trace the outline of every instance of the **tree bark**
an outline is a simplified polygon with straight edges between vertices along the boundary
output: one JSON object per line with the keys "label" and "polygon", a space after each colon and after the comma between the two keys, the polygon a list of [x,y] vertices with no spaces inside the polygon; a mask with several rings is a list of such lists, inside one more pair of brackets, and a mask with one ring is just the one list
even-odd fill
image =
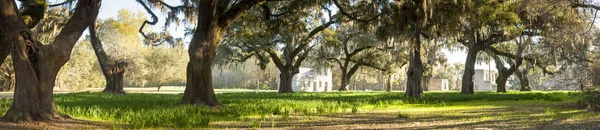
{"label": "tree bark", "polygon": [[412,49],[410,53],[410,60],[408,72],[406,74],[407,76],[406,91],[405,95],[411,97],[421,97],[423,94],[422,82],[423,72],[423,66],[421,58],[421,39],[420,35],[421,35],[419,24],[417,24],[415,31],[414,37],[415,39],[415,43],[412,47]]}
{"label": "tree bark", "polygon": [[493,57],[496,65],[496,69],[498,70],[498,76],[495,81],[497,85],[497,92],[507,93],[506,87],[506,83],[509,77],[515,72],[522,62],[522,59],[518,58],[516,63],[513,63],[510,59],[508,63],[512,64],[511,65],[511,67],[509,68],[504,67],[504,63],[499,57],[494,55]]}
{"label": "tree bark", "polygon": [[392,88],[392,76],[393,75],[389,74],[387,76],[386,90],[387,92],[391,92]]}
{"label": "tree bark", "polygon": [[190,59],[187,66],[187,81],[185,90],[182,98],[179,103],[182,104],[189,104],[204,105],[214,107],[219,107],[223,105],[217,100],[214,91],[212,81],[212,64],[217,51],[218,46],[220,45],[222,36],[225,35],[225,31],[227,27],[221,28],[219,25],[217,6],[218,2],[215,0],[204,0],[199,3],[196,30],[190,43],[188,51]]}
{"label": "tree bark", "polygon": [[506,83],[509,76],[498,76],[496,79],[497,88],[497,92],[503,93],[507,93],[506,87]]}
{"label": "tree bark", "polygon": [[477,55],[480,50],[478,48],[474,47],[470,47],[468,50],[467,59],[466,58],[465,69],[463,74],[462,81],[461,94],[474,94],[474,88],[473,77],[475,73],[475,63],[477,59]]}
{"label": "tree bark", "polygon": [[79,0],[75,8],[75,12],[69,21],[54,40],[52,44],[44,45],[40,43],[36,40],[34,35],[28,28],[20,17],[16,4],[11,0],[0,1],[0,19],[0,31],[6,40],[4,44],[8,44],[12,57],[15,70],[16,83],[13,104],[6,113],[0,120],[5,121],[17,122],[28,121],[44,121],[63,118],[68,116],[62,115],[57,112],[55,108],[53,96],[53,88],[55,84],[56,77],[62,66],[69,60],[71,51],[76,42],[86,28],[93,20],[97,15],[101,0]]}
{"label": "tree bark", "polygon": [[280,81],[279,88],[278,92],[281,93],[294,93],[293,88],[292,90],[292,85],[293,75],[288,73],[284,73],[287,71],[282,71],[282,73],[280,75]]}
{"label": "tree bark", "polygon": [[[197,22],[195,32],[189,45],[188,52],[190,59],[188,63],[186,72],[187,79],[186,88],[183,96],[179,103],[182,104],[189,104],[204,105],[214,107],[219,107],[223,105],[216,99],[213,87],[212,80],[212,64],[218,48],[221,42],[222,37],[226,34],[228,27],[237,19],[243,15],[253,6],[266,0],[248,0],[240,1],[232,5],[227,5],[230,3],[220,2],[217,0],[202,0],[198,3]],[[218,5],[220,4],[227,4],[225,5]]]}
{"label": "tree bark", "polygon": [[90,35],[91,43],[101,69],[106,81],[106,86],[103,92],[113,94],[117,94],[122,95],[126,93],[123,89],[123,76],[126,70],[127,64],[124,60],[120,60],[114,59],[107,55],[103,48],[103,46],[96,34],[95,26],[95,22],[89,25],[89,30]]}
{"label": "tree bark", "polygon": [[347,75],[348,74],[344,71],[346,70],[342,70],[342,75],[341,80],[340,87],[339,91],[348,91],[349,83],[351,82],[349,82],[351,77]]}

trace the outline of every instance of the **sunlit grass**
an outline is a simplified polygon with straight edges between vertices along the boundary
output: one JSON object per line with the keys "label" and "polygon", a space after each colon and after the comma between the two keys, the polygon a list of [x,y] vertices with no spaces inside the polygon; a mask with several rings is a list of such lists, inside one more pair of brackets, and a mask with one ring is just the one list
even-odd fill
{"label": "sunlit grass", "polygon": [[[226,106],[219,109],[187,105],[176,105],[182,95],[154,94],[128,94],[124,96],[116,96],[99,93],[81,93],[61,94],[54,96],[58,111],[76,118],[114,122],[121,124],[128,124],[128,128],[188,128],[209,127],[211,122],[244,122],[248,119],[259,118],[263,120],[270,119],[275,123],[274,118],[278,120],[290,120],[290,116],[311,116],[328,114],[343,113],[349,114],[367,112],[394,112],[400,118],[406,119],[423,118],[430,116],[437,116],[441,118],[455,119],[470,121],[485,121],[501,119],[514,119],[528,117],[538,117],[542,120],[544,119],[561,117],[568,118],[590,118],[594,115],[579,114],[580,110],[561,109],[525,110],[532,113],[517,112],[513,113],[502,113],[494,112],[466,115],[460,111],[473,110],[486,110],[507,109],[514,106],[531,105],[544,105],[571,102],[575,102],[577,94],[565,92],[534,92],[530,93],[512,92],[502,94],[490,92],[480,92],[473,95],[464,95],[448,92],[436,92],[428,93],[422,98],[418,99],[404,97],[402,93],[395,92],[391,93],[379,92],[360,93],[354,92],[308,93],[279,94],[275,93],[231,93],[217,94],[217,98]],[[10,106],[11,100],[0,100],[0,112],[4,113]],[[252,127],[266,127],[256,122],[251,123]]]}

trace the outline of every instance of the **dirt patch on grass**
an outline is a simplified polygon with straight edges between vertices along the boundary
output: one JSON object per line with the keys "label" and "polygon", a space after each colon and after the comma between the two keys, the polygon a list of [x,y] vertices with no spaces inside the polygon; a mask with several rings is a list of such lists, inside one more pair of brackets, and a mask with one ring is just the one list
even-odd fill
{"label": "dirt patch on grass", "polygon": [[52,129],[60,130],[69,129],[121,129],[125,128],[124,125],[112,124],[114,123],[100,122],[92,121],[76,119],[63,119],[61,120],[56,120],[45,122],[34,122],[20,123],[4,122],[0,122],[0,129],[4,130],[4,129],[8,130],[21,129],[45,129],[43,130]]}

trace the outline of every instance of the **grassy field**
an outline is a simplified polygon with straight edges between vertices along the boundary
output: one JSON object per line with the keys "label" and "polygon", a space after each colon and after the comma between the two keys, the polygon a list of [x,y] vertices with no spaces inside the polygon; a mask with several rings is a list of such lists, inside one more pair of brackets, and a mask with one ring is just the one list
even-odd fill
{"label": "grassy field", "polygon": [[[267,93],[228,93],[216,94],[225,107],[214,109],[203,107],[175,104],[182,94],[149,94],[131,93],[124,96],[116,96],[99,93],[82,93],[60,94],[54,96],[58,110],[75,118],[105,122],[114,124],[113,128],[313,128],[317,129],[358,128],[380,129],[396,128],[423,129],[466,128],[533,129],[549,129],[558,128],[574,129],[600,128],[600,114],[586,111],[575,105],[580,94],[565,92],[534,92],[528,93],[512,92],[504,94],[481,92],[474,95],[462,95],[455,93],[432,92],[426,93],[424,98],[418,99],[402,97],[403,93],[394,92],[390,93],[380,92],[361,93],[355,92],[335,92],[331,93],[299,93],[289,94]],[[5,113],[10,106],[11,100],[0,100],[0,113]]]}

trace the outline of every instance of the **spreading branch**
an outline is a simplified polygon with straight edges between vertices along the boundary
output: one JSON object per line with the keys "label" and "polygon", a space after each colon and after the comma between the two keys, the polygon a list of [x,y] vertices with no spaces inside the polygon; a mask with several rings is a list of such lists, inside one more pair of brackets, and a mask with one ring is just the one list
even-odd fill
{"label": "spreading branch", "polygon": [[193,6],[185,5],[173,6],[161,0],[148,0],[148,2],[155,3],[159,3],[157,4],[162,5],[168,8],[173,11],[184,9],[194,9],[194,7]]}
{"label": "spreading branch", "polygon": [[324,24],[317,27],[311,31],[309,33],[305,38],[300,41],[300,45],[292,51],[291,55],[296,55],[300,53],[306,46],[308,46],[312,38],[316,36],[315,35],[329,27],[331,25],[337,22],[334,20],[332,20]]}
{"label": "spreading branch", "polygon": [[[558,72],[555,71],[552,71],[548,70],[546,65],[544,63],[538,62],[536,61],[540,61],[532,57],[522,57],[523,59],[536,66],[542,69],[543,73],[549,74],[552,75]],[[488,50],[497,55],[508,57],[514,59],[518,58],[517,57],[516,55],[506,52],[503,52],[493,47],[487,47],[487,51]]]}
{"label": "spreading branch", "polygon": [[368,19],[361,19],[356,17],[349,13],[344,10],[344,9],[338,1],[339,0],[333,0],[334,5],[338,8],[340,13],[345,16],[353,20],[361,22],[369,22],[374,20],[378,18],[381,14],[381,13],[376,15],[376,16],[373,17]]}
{"label": "spreading branch", "polygon": [[66,5],[71,4],[75,1],[73,0],[66,0],[60,3],[52,4],[51,4],[47,6],[51,8],[55,7],[62,6]]}
{"label": "spreading branch", "polygon": [[139,30],[139,33],[146,39],[150,39],[143,31],[144,28],[146,24],[154,25],[158,22],[158,18],[156,14],[141,0],[136,0],[137,2],[141,4],[144,8],[151,16],[152,21],[149,20],[145,20]]}

